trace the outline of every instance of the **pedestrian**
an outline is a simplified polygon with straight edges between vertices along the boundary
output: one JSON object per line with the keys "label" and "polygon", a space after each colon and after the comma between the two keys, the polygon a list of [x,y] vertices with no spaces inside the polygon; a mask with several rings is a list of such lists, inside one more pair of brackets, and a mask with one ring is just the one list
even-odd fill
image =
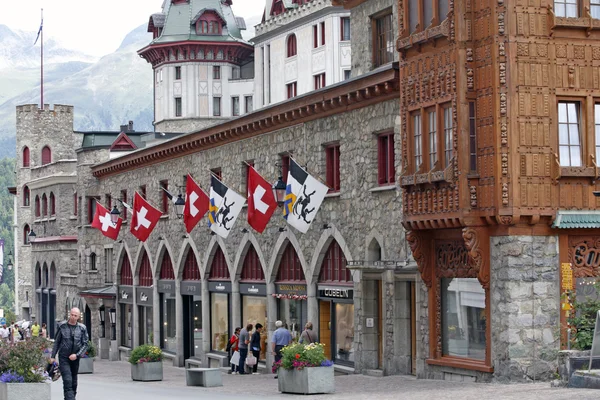
{"label": "pedestrian", "polygon": [[43,338],[47,338],[47,327],[46,323],[42,323],[41,330],[41,335]]}
{"label": "pedestrian", "polygon": [[5,323],[1,328],[0,326],[0,339],[4,342],[9,342],[9,336],[10,332]]}
{"label": "pedestrian", "polygon": [[38,325],[37,321],[35,321],[32,326],[31,329],[31,336],[34,337],[39,337],[41,327]]}
{"label": "pedestrian", "polygon": [[303,343],[310,344],[317,342],[317,338],[316,335],[313,330],[313,326],[312,322],[308,322],[305,324],[305,328],[300,337],[299,342],[299,343]]}
{"label": "pedestrian", "polygon": [[[283,327],[283,322],[279,320],[275,322],[276,329],[272,337],[272,352],[275,357],[275,362],[280,361],[282,357],[281,353],[281,349],[286,346],[292,341],[292,337],[291,333],[287,329]],[[277,379],[277,375],[273,378]]]}
{"label": "pedestrian", "polygon": [[[239,346],[238,348],[239,340],[239,334],[241,329],[240,327],[236,327],[234,333],[231,338],[230,338],[228,347],[230,351],[230,355],[232,358],[236,351],[239,353]],[[236,374],[238,371],[238,364],[236,363],[231,362],[231,374]]]}
{"label": "pedestrian", "polygon": [[248,324],[245,328],[241,329],[239,336],[239,344],[240,358],[238,366],[239,374],[241,375],[246,374],[245,370],[246,370],[245,362],[248,354],[248,348],[250,341],[250,336],[249,332],[251,332],[253,328],[253,324]]}
{"label": "pedestrian", "polygon": [[14,344],[18,342],[19,340],[19,329],[17,323],[13,322],[11,326],[11,343]]}
{"label": "pedestrian", "polygon": [[252,354],[256,359],[257,362],[252,366],[252,374],[258,374],[257,370],[258,364],[258,360],[260,359],[261,343],[261,334],[263,326],[259,322],[255,326],[255,330],[251,337],[250,343],[250,347]]}
{"label": "pedestrian", "polygon": [[64,400],[75,400],[77,391],[77,378],[79,367],[80,358],[87,351],[88,345],[88,333],[85,325],[78,323],[81,313],[78,308],[73,308],[70,312],[68,320],[60,322],[57,328],[55,339],[50,362],[55,362],[54,358],[58,355],[59,367],[63,381]]}

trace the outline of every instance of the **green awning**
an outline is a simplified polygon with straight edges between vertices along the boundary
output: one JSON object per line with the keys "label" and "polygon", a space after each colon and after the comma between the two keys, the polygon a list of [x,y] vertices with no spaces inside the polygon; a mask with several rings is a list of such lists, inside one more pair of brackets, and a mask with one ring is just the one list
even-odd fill
{"label": "green awning", "polygon": [[586,228],[600,228],[600,211],[592,210],[559,210],[555,219],[552,225],[553,228],[565,229]]}

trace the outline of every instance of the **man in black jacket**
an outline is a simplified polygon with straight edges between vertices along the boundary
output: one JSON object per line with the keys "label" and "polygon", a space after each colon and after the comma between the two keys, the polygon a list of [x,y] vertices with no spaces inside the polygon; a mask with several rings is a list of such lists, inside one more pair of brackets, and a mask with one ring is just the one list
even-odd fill
{"label": "man in black jacket", "polygon": [[79,308],[73,308],[70,312],[68,320],[59,323],[55,337],[51,361],[52,363],[58,352],[59,366],[63,381],[64,400],[73,400],[76,398],[77,384],[77,377],[79,366],[79,359],[87,351],[88,345],[88,334],[85,325],[78,323],[81,314]]}

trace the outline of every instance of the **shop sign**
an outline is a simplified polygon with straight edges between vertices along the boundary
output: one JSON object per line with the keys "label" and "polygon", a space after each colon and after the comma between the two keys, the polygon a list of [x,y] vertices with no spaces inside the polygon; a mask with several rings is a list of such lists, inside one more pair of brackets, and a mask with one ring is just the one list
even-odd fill
{"label": "shop sign", "polygon": [[158,292],[160,293],[175,294],[175,289],[176,285],[174,280],[159,280],[158,283]]}
{"label": "shop sign", "polygon": [[326,298],[334,298],[349,299],[353,299],[353,289],[345,287],[319,287],[319,297]]}
{"label": "shop sign", "polygon": [[307,295],[307,286],[303,284],[276,284],[275,289],[277,294],[292,295]]}
{"label": "shop sign", "polygon": [[212,292],[221,292],[230,293],[232,289],[232,287],[231,282],[225,281],[209,281],[208,283],[209,291]]}
{"label": "shop sign", "polygon": [[571,263],[561,263],[562,285],[562,289],[565,290],[573,290],[573,271],[571,265]]}
{"label": "shop sign", "polygon": [[153,288],[151,287],[136,287],[136,292],[137,304],[143,306],[152,306],[153,304]]}
{"label": "shop sign", "polygon": [[133,287],[131,286],[120,286],[118,290],[118,299],[119,303],[129,304],[133,304]]}
{"label": "shop sign", "polygon": [[183,280],[185,281],[181,281],[181,285],[180,287],[181,291],[181,295],[200,296],[201,294],[201,281],[197,280]]}
{"label": "shop sign", "polygon": [[252,284],[248,283],[240,283],[240,293],[244,295],[266,296],[266,284],[256,283]]}

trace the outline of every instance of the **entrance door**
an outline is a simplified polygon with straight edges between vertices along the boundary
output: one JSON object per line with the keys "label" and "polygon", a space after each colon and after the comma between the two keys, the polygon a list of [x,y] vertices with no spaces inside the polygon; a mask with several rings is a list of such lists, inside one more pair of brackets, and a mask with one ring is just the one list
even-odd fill
{"label": "entrance door", "polygon": [[324,344],[326,353],[329,348],[329,354],[325,354],[329,359],[333,360],[333,355],[331,345],[331,303],[328,301],[319,301],[319,338],[320,342]]}
{"label": "entrance door", "polygon": [[382,296],[382,282],[380,279],[377,283],[377,321],[378,325],[377,330],[378,355],[378,369],[383,370],[383,326],[382,309],[383,305]]}
{"label": "entrance door", "polygon": [[193,296],[182,296],[183,310],[183,330],[184,352],[184,360],[194,356],[194,340],[192,320],[193,316],[193,303]]}

